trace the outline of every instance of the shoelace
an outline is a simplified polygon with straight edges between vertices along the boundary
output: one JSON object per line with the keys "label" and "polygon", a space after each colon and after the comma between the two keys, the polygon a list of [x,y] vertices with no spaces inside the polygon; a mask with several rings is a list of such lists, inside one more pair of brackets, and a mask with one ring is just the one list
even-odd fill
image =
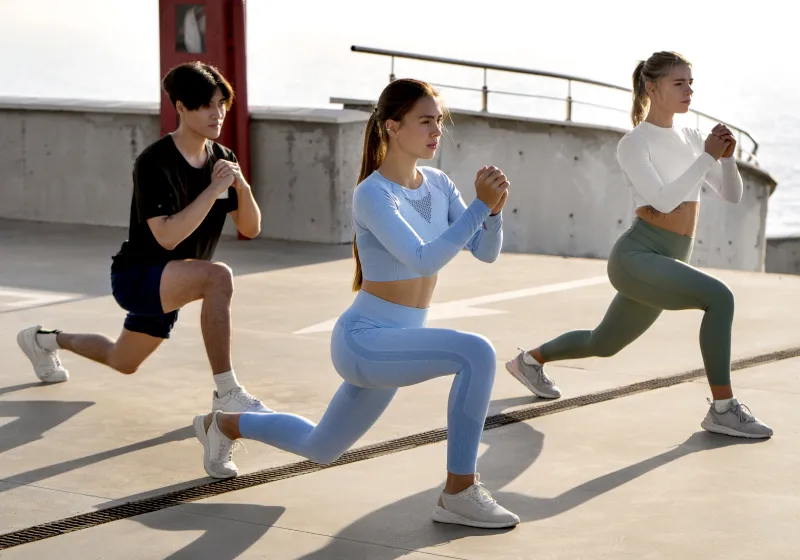
{"label": "shoelace", "polygon": [[475,481],[471,491],[470,495],[476,499],[479,503],[483,504],[492,505],[496,503],[489,490],[484,487],[480,480],[480,475],[476,473],[475,477]]}
{"label": "shoelace", "polygon": [[235,397],[238,401],[250,407],[257,406],[263,406],[260,400],[254,397],[243,389]]}
{"label": "shoelace", "polygon": [[754,421],[755,417],[747,406],[737,402],[737,403],[730,408],[730,411],[735,414],[736,414],[740,421],[744,423]]}
{"label": "shoelace", "polygon": [[48,353],[48,360],[51,366],[55,369],[60,368],[62,364],[58,355],[56,352],[50,352],[52,353]]}
{"label": "shoelace", "polygon": [[[554,382],[546,375],[542,366],[532,366],[537,373],[537,377],[539,382],[551,387],[554,385]],[[521,348],[517,348],[524,354],[527,351]]]}
{"label": "shoelace", "polygon": [[[233,441],[229,440],[227,441],[231,443],[226,443],[225,439],[221,439],[220,444],[218,456],[224,457],[225,461],[222,462],[228,462],[232,461],[234,451],[240,448],[244,449],[246,453],[249,453],[246,448],[244,444],[241,440],[237,440]],[[225,453],[225,448],[226,444],[228,447],[227,453]]]}
{"label": "shoelace", "polygon": [[[755,417],[747,406],[735,401],[726,412],[730,412],[736,415],[739,420],[744,423],[749,422],[755,421]],[[713,407],[715,406],[713,399],[706,398],[707,402]],[[716,413],[716,409],[714,408],[714,409]]]}

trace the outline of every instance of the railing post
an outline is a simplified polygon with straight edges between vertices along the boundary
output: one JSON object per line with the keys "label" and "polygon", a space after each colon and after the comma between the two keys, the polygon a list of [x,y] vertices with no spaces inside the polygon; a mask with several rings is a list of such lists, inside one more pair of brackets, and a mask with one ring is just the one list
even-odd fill
{"label": "railing post", "polygon": [[389,78],[390,83],[394,81],[395,81],[394,65],[395,61],[395,57],[393,55],[391,58],[391,67],[390,80]]}
{"label": "railing post", "polygon": [[742,132],[743,131],[739,130],[739,138],[737,144],[737,159],[741,160],[742,156]]}
{"label": "railing post", "polygon": [[568,86],[568,95],[566,100],[567,104],[567,110],[566,121],[572,121],[572,107],[571,84],[571,80],[567,80]]}
{"label": "railing post", "polygon": [[488,97],[487,74],[487,70],[488,69],[484,68],[484,83],[482,89],[482,103],[481,112],[488,112]]}

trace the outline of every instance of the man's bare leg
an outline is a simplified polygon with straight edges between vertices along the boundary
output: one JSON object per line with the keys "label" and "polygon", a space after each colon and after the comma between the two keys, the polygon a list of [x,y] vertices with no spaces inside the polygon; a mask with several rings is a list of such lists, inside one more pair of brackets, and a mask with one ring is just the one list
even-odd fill
{"label": "man's bare leg", "polygon": [[[172,261],[166,265],[161,277],[160,292],[163,311],[167,313],[181,308],[192,301],[203,299],[202,330],[213,373],[220,374],[231,370],[230,345],[231,332],[230,319],[230,305],[233,289],[232,275],[228,266],[202,261]],[[58,347],[71,351],[79,355],[106,365],[124,374],[134,374],[138,368],[160,345],[164,339],[125,329],[116,341],[102,334],[79,334],[60,332],[55,336]]]}
{"label": "man's bare leg", "polygon": [[191,302],[202,298],[201,328],[208,357],[213,374],[221,374],[232,370],[231,355],[231,314],[230,310],[233,293],[233,277],[231,269],[226,264],[201,261],[171,261],[164,270],[161,281],[161,300],[165,313],[180,308]]}
{"label": "man's bare leg", "polygon": [[119,338],[115,341],[102,334],[73,334],[61,332],[57,334],[56,341],[60,347],[92,360],[106,365],[124,374],[132,374],[136,372],[141,364],[158,348],[164,339],[153,337],[149,335],[123,329]]}

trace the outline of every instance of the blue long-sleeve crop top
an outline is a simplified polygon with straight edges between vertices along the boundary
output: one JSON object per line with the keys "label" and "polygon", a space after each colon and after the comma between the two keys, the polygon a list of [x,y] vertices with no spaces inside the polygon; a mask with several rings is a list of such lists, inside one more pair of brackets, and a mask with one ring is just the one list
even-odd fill
{"label": "blue long-sleeve crop top", "polygon": [[376,170],[355,188],[353,196],[353,219],[358,252],[364,280],[373,281],[390,281],[432,276],[466,247],[481,261],[492,262],[498,257],[502,244],[502,213],[490,217],[491,209],[476,197],[467,207],[454,183],[442,171],[429,167],[417,167],[424,178],[419,188],[411,190],[388,180]]}

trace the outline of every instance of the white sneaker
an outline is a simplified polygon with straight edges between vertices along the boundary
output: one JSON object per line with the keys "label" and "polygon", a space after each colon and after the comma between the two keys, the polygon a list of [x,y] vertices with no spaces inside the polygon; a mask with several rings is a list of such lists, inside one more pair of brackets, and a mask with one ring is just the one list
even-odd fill
{"label": "white sneaker", "polygon": [[208,475],[214,478],[225,479],[237,476],[238,469],[232,459],[235,442],[223,434],[219,429],[217,422],[218,411],[214,413],[207,432],[204,425],[206,415],[199,415],[194,418],[193,426],[197,437],[204,449],[204,468]]}
{"label": "white sneaker", "polygon": [[261,401],[248,393],[242,385],[232,390],[223,397],[219,397],[216,389],[213,393],[212,398],[212,411],[220,411],[232,413],[254,412],[255,413],[272,413],[274,411],[265,406]]}
{"label": "white sneaker", "polygon": [[453,495],[442,492],[433,514],[433,520],[437,522],[463,525],[481,528],[502,528],[516,526],[519,522],[519,517],[501,506],[494,500],[489,492],[480,482],[480,475],[476,473],[474,484],[460,493]]}
{"label": "white sneaker", "polygon": [[68,371],[62,365],[57,351],[49,351],[43,348],[38,342],[36,338],[37,333],[44,332],[41,325],[37,325],[20,331],[17,336],[17,342],[20,348],[32,363],[35,373],[39,380],[45,383],[58,383],[67,381],[69,377]]}
{"label": "white sneaker", "polygon": [[554,382],[544,371],[544,367],[540,364],[529,364],[525,362],[524,358],[526,351],[520,348],[520,353],[513,359],[506,363],[506,370],[533,393],[541,398],[554,399],[561,397],[561,392]]}

